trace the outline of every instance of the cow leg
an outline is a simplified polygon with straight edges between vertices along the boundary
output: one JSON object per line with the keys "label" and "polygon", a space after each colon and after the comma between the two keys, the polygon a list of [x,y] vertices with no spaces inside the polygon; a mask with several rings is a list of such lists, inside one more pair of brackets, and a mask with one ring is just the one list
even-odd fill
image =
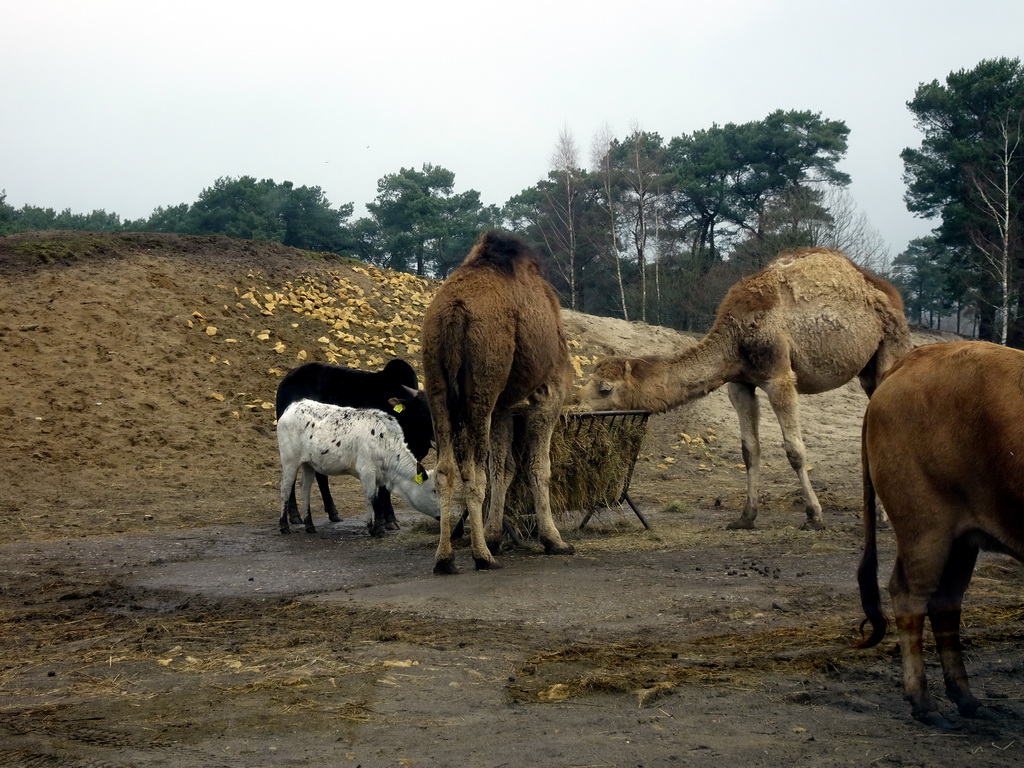
{"label": "cow leg", "polygon": [[287,503],[286,509],[290,523],[301,524],[302,520],[298,507],[295,489],[294,480],[289,492],[289,497]]}
{"label": "cow leg", "polygon": [[513,433],[513,422],[511,413],[507,412],[495,413],[492,418],[491,429],[490,453],[488,460],[488,507],[484,528],[486,544],[491,554],[495,555],[500,552],[504,534],[504,508],[508,488],[515,473],[515,463],[511,448]]}
{"label": "cow leg", "polygon": [[951,723],[939,713],[936,703],[928,691],[922,649],[922,637],[926,606],[919,603],[920,610],[911,610],[904,601],[895,615],[901,653],[904,692],[904,696],[911,705],[912,716],[922,723],[945,729],[952,727]]}
{"label": "cow leg", "polygon": [[795,375],[791,372],[784,377],[768,382],[764,387],[780,425],[786,454],[791,466],[797,474],[805,500],[807,519],[801,527],[804,530],[820,530],[824,528],[821,505],[812,487],[806,467],[806,453],[801,431],[799,416],[799,402],[795,384]]}
{"label": "cow leg", "polygon": [[311,491],[314,475],[312,467],[306,466],[300,469],[301,477],[301,483],[302,505],[305,511],[304,522],[305,531],[308,533],[315,533],[316,531],[312,518],[311,501]]}
{"label": "cow leg", "polygon": [[[375,489],[377,490],[368,497],[368,504],[370,512],[370,518],[368,521],[368,530],[370,535],[374,537],[384,537],[386,529],[387,510],[382,502],[382,498],[384,489]],[[390,501],[386,506],[390,509]],[[393,509],[391,513],[393,516]]]}
{"label": "cow leg", "polygon": [[282,511],[279,523],[279,529],[282,534],[291,533],[289,521],[302,522],[298,515],[295,497],[295,486],[297,470],[294,466],[282,466],[282,478],[280,486],[280,504]]}
{"label": "cow leg", "polygon": [[963,540],[955,542],[946,566],[939,589],[933,596],[929,608],[929,615],[942,668],[947,695],[953,701],[961,715],[965,717],[983,717],[984,707],[970,690],[968,677],[963,660],[960,630],[962,599],[973,573],[979,549]]}
{"label": "cow leg", "polygon": [[379,473],[378,467],[370,460],[361,457],[355,468],[361,484],[367,508],[367,526],[369,534],[374,537],[383,537],[385,533],[385,513],[380,501],[380,492],[383,486]]}
{"label": "cow leg", "polygon": [[329,477],[318,472],[316,475],[316,479],[327,516],[331,522],[340,522],[341,518],[336,509],[329,486]]}
{"label": "cow leg", "polygon": [[557,387],[544,386],[532,398],[532,406],[525,416],[524,425],[525,468],[533,496],[539,536],[544,545],[546,554],[574,554],[573,546],[564,542],[554,522],[550,502],[550,446],[552,434],[559,417],[566,393]]}
{"label": "cow leg", "polygon": [[389,490],[385,487],[378,488],[378,502],[381,513],[384,526],[387,530],[400,530],[400,526],[396,518],[395,512],[393,507],[392,496]]}
{"label": "cow leg", "polygon": [[747,493],[744,508],[740,518],[727,524],[727,529],[752,529],[758,512],[758,491],[760,471],[759,416],[759,408],[754,386],[738,383],[730,383],[727,388],[730,400],[738,416],[741,442],[741,448],[747,476]]}
{"label": "cow leg", "polygon": [[[952,728],[952,724],[938,712],[937,704],[928,691],[922,647],[923,626],[931,598],[939,588],[940,580],[951,545],[940,533],[934,531],[932,536],[922,537],[908,543],[897,540],[897,556],[889,587],[892,598],[902,662],[904,696],[911,705],[912,716],[923,723],[944,729]],[[901,546],[907,547],[905,552],[899,551]]]}

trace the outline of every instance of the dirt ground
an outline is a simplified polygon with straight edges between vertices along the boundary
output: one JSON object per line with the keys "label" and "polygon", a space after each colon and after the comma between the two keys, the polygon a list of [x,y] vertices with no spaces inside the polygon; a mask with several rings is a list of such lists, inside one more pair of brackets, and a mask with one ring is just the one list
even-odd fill
{"label": "dirt ground", "polygon": [[[901,697],[898,648],[892,635],[872,651],[854,649],[862,616],[854,575],[860,551],[859,425],[866,399],[857,384],[801,400],[805,438],[828,529],[802,532],[803,504],[770,410],[763,407],[764,472],[757,530],[725,531],[742,506],[744,484],[736,420],[724,391],[650,421],[629,494],[651,525],[646,531],[628,506],[604,510],[581,531],[579,513],[559,521],[576,555],[547,557],[534,542],[502,554],[500,571],[475,572],[467,550],[457,550],[458,576],[432,575],[437,524],[400,506],[402,529],[378,540],[368,536],[356,480],[338,477],[332,485],[346,520],[330,525],[316,504],[318,534],[279,535],[273,397],[280,375],[306,358],[376,369],[395,354],[419,364],[418,324],[434,286],[414,278],[262,244],[218,238],[50,233],[0,238],[0,457],[7,487],[0,500],[0,764],[7,766],[225,766],[655,766],[788,765],[1017,766],[1024,757],[1024,568],[1008,558],[983,555],[968,595],[963,630],[974,689],[1001,716],[993,722],[960,721],[954,731],[939,732],[915,723]],[[603,352],[667,352],[694,339],[669,330],[566,313],[580,375]],[[881,582],[887,582],[893,547],[891,531],[881,531]],[[933,653],[928,658],[932,689],[941,696],[941,677]]]}

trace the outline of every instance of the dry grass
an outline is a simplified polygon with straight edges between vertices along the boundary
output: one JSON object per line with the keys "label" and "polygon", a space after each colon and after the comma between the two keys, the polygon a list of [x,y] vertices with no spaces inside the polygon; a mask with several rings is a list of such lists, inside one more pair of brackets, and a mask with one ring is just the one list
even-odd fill
{"label": "dry grass", "polygon": [[[617,415],[583,412],[567,412],[560,420],[552,436],[550,502],[556,520],[564,519],[568,513],[575,511],[590,511],[618,504],[626,490],[646,431],[647,415],[633,412]],[[518,532],[526,536],[532,528],[533,502],[532,493],[523,472],[518,472],[509,489],[506,504],[506,515]],[[522,419],[517,417],[514,450],[517,466],[523,466],[525,459],[520,437]]]}
{"label": "dry grass", "polygon": [[843,662],[843,657],[853,652],[847,626],[838,620],[810,627],[779,628],[748,634],[709,635],[676,650],[633,643],[629,644],[572,645],[531,655],[520,667],[507,693],[513,700],[556,701],[597,693],[626,693],[636,695],[642,707],[680,685],[725,686],[742,690],[761,690],[780,675],[834,672]]}

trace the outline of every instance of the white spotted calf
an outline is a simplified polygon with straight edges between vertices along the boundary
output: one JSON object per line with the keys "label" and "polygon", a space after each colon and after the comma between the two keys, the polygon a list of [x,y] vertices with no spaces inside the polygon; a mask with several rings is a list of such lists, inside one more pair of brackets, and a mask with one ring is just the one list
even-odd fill
{"label": "white spotted calf", "polygon": [[344,407],[303,399],[291,404],[278,419],[277,434],[282,466],[280,531],[290,533],[288,503],[295,483],[301,472],[301,498],[305,513],[304,524],[307,532],[315,532],[310,506],[310,492],[315,472],[328,476],[346,474],[358,477],[362,485],[369,510],[368,526],[372,536],[384,536],[385,514],[379,498],[380,489],[385,489],[402,497],[415,509],[435,519],[440,519],[440,509],[435,490],[433,471],[427,474],[406,445],[401,427],[393,417],[379,410]]}

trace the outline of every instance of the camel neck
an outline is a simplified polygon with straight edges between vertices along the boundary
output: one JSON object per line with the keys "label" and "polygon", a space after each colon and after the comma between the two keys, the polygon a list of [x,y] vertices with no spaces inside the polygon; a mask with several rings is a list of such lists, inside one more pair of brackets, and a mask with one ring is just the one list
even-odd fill
{"label": "camel neck", "polygon": [[723,334],[712,331],[694,346],[676,355],[650,358],[646,361],[650,368],[645,374],[647,394],[651,396],[649,403],[662,406],[654,410],[659,412],[678,407],[705,396],[729,381],[738,369],[738,362],[730,352],[734,347]]}

